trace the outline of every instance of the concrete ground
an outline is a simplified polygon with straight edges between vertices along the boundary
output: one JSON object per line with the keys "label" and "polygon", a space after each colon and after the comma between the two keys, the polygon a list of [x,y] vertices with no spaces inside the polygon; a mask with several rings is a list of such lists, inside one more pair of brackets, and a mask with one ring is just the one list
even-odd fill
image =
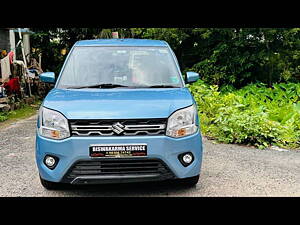
{"label": "concrete ground", "polygon": [[215,196],[219,197],[230,196],[246,197],[269,196],[300,196],[300,151],[279,151],[270,149],[266,150],[260,150],[253,148],[242,146],[226,144],[215,144],[213,141],[204,139],[204,151],[202,168],[202,172],[198,183],[194,188],[189,188],[167,183],[122,184],[114,185],[102,185],[82,187],[75,187],[62,190],[52,191],[44,189],[40,183],[37,168],[35,162],[35,137],[36,115],[27,119],[10,124],[7,126],[0,128],[0,196],[4,197],[17,196],[27,197],[44,196],[52,196],[56,197],[69,196],[139,196],[174,196],[178,197],[182,196],[189,197]]}

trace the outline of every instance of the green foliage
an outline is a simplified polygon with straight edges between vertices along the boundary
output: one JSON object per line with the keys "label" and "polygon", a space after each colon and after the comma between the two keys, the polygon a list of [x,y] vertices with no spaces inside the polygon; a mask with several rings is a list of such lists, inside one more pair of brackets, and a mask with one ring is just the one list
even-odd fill
{"label": "green foliage", "polygon": [[66,49],[68,54],[75,42],[80,40],[100,38],[112,38],[111,32],[118,31],[120,38],[130,37],[134,36],[133,35],[132,29],[126,28],[115,28],[111,29],[93,28],[30,28],[35,33],[31,35],[31,46],[37,50],[32,54],[38,59],[38,54],[42,53],[42,70],[47,71],[55,72],[57,77],[67,55],[62,55],[61,52],[62,49]]}
{"label": "green foliage", "polygon": [[236,87],[243,87],[249,83],[258,81],[266,83],[270,86],[275,82],[298,81],[300,74],[300,28],[294,28],[219,28],[146,28],[139,28],[136,32],[136,36],[141,38],[156,39],[161,39],[167,41],[174,50],[183,71],[191,70],[199,73],[204,81],[211,84],[216,84],[220,86],[230,84]]}
{"label": "green foliage", "polygon": [[2,113],[0,113],[0,122],[2,122],[8,119],[8,117]]}
{"label": "green foliage", "polygon": [[280,82],[297,82],[300,78],[300,28],[104,28],[54,28],[50,29],[46,28],[31,28],[35,32],[31,37],[31,46],[38,48],[42,55],[42,66],[45,71],[53,71],[58,74],[66,56],[60,54],[61,49],[65,48],[69,51],[75,42],[83,39],[106,38],[112,38],[112,31],[119,31],[119,38],[139,38],[164,40],[169,43],[176,55],[183,72],[191,70],[199,73],[204,81],[210,84],[216,84],[220,86],[230,84],[238,89],[252,82],[262,82],[266,83],[271,87],[273,83]]}
{"label": "green foliage", "polygon": [[39,107],[42,101],[38,100],[34,103],[35,104],[29,105],[22,103],[20,104],[20,108],[12,111],[4,112],[0,112],[0,122],[2,122],[8,120],[12,120],[12,121],[29,117],[30,116],[35,114]]}
{"label": "green foliage", "polygon": [[224,86],[222,92],[217,85],[207,85],[201,80],[190,86],[189,87],[194,96],[198,105],[202,134],[215,138],[219,141],[226,143],[236,143],[253,145],[260,148],[265,148],[271,145],[287,148],[300,148],[300,84],[291,83],[285,84],[275,84],[273,88],[269,88],[265,85],[261,83],[251,84],[239,90],[235,90],[230,87],[227,90]]}

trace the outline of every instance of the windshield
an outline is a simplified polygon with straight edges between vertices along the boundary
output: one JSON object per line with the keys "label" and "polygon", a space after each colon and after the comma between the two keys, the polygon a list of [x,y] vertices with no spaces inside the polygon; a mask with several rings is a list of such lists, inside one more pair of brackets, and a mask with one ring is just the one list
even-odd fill
{"label": "windshield", "polygon": [[75,47],[71,53],[59,80],[57,87],[60,88],[92,87],[107,85],[118,87],[148,87],[152,86],[181,87],[183,86],[181,78],[171,53],[167,47],[94,47]]}

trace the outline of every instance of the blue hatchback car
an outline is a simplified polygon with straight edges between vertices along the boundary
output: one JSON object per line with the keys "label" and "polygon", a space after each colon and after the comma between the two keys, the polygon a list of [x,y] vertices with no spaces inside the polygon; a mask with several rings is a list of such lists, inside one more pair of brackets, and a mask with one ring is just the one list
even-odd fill
{"label": "blue hatchback car", "polygon": [[73,46],[65,61],[57,80],[53,72],[47,72],[40,75],[40,79],[45,82],[55,83],[54,87],[48,94],[40,107],[37,125],[36,144],[36,161],[42,185],[48,189],[58,188],[62,183],[77,184],[92,184],[176,180],[180,183],[194,185],[198,182],[202,160],[202,140],[199,125],[196,102],[185,84],[195,82],[199,77],[198,73],[188,72],[183,80],[176,57],[169,45],[164,41],[139,39],[100,39],[79,41]]}

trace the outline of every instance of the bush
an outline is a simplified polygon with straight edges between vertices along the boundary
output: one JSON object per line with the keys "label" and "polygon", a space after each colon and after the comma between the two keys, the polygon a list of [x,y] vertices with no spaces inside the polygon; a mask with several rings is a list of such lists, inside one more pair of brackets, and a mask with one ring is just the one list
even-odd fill
{"label": "bush", "polygon": [[0,122],[2,122],[8,119],[8,118],[5,114],[4,116],[1,112],[0,117]]}
{"label": "bush", "polygon": [[300,84],[291,83],[285,84],[282,83],[273,85],[273,88],[267,88],[263,83],[251,84],[241,89],[237,90],[231,87],[222,87],[221,92],[218,86],[214,85],[209,86],[200,80],[189,87],[197,102],[201,124],[202,133],[205,135],[226,143],[235,143],[253,145],[259,148],[265,148],[271,145],[275,145],[280,147],[295,149],[300,147],[300,102]]}

